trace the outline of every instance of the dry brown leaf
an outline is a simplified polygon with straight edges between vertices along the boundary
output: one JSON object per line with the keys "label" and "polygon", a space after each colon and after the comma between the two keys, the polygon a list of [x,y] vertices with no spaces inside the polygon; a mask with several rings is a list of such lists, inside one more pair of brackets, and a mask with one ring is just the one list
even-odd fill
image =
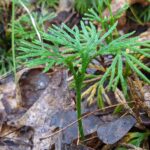
{"label": "dry brown leaf", "polygon": [[[146,0],[112,0],[111,4],[112,12],[113,14],[117,14],[116,13],[120,8],[124,8],[122,7],[126,5],[124,4],[134,5],[132,4],[139,3],[143,5],[147,5],[150,4],[150,2],[149,2]],[[123,27],[126,23],[126,12],[122,14],[121,19],[120,17],[118,21],[119,27]],[[105,16],[109,16],[109,12],[108,9],[106,9],[103,14]]]}
{"label": "dry brown leaf", "polygon": [[58,6],[57,11],[58,13],[64,11],[69,11],[73,8],[74,2],[74,0],[60,0],[59,3],[59,8]]}
{"label": "dry brown leaf", "polygon": [[143,87],[144,97],[145,102],[149,109],[150,109],[150,86],[148,85],[146,85]]}
{"label": "dry brown leaf", "polygon": [[12,79],[13,78],[9,79],[5,82],[4,80],[5,83],[1,84],[0,87],[1,103],[2,101],[4,108],[5,106],[5,111],[9,114],[13,111],[18,107],[18,103],[16,99],[16,85],[13,81]]}
{"label": "dry brown leaf", "polygon": [[137,3],[139,3],[143,5],[148,5],[150,2],[147,1],[149,0],[127,0],[129,4],[132,4],[130,5]]}
{"label": "dry brown leaf", "polygon": [[145,32],[143,32],[143,33],[139,35],[139,41],[150,41],[150,28]]}
{"label": "dry brown leaf", "polygon": [[35,132],[33,141],[35,146],[33,149],[38,150],[47,148],[54,143],[52,139],[49,139],[41,141],[39,140],[41,137],[46,135],[52,132],[53,128],[54,127],[50,127],[49,124],[48,120],[50,120],[51,116],[61,109],[68,109],[66,108],[70,107],[70,102],[68,89],[66,79],[67,75],[66,71],[59,71],[61,72],[56,72],[51,78],[51,80],[47,88],[46,89],[39,98],[25,114],[19,119],[15,121],[15,120],[10,121],[9,124],[10,125],[18,127],[25,126],[30,126],[34,128]]}

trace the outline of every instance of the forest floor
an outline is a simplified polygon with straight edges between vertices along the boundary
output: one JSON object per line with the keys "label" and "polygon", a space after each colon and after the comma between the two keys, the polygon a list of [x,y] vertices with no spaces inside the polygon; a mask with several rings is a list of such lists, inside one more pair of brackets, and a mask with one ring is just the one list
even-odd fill
{"label": "forest floor", "polygon": [[[104,107],[99,109],[95,95],[90,102],[87,95],[83,100],[81,105],[82,111],[82,118],[85,137],[81,142],[78,131],[78,123],[76,111],[76,94],[74,89],[70,88],[72,81],[72,76],[70,72],[63,67],[57,66],[44,73],[43,70],[43,65],[38,65],[40,66],[30,68],[22,66],[17,68],[16,76],[17,80],[15,81],[12,72],[0,76],[0,150],[114,150],[150,150],[150,87],[149,83],[144,82],[134,73],[128,77],[128,87],[131,98],[130,101],[127,101],[119,85],[115,91],[105,91],[103,88],[102,96],[104,100]],[[44,27],[46,31],[53,24],[59,26],[63,23],[67,24],[72,29],[76,24],[80,29],[80,22],[83,16],[78,12],[74,10],[72,3],[63,0],[51,9],[56,12],[56,17],[49,20],[44,21]],[[136,20],[138,16],[133,15],[134,19],[131,19],[131,11],[127,10],[118,20],[118,24],[117,28],[120,34],[123,34],[135,31],[133,37],[139,36],[140,41],[150,41],[150,22],[142,22],[141,24]],[[143,0],[132,0],[130,3],[133,11],[133,7],[144,8],[150,6],[150,2]],[[119,0],[119,2],[112,1],[111,5],[113,14],[124,4],[125,0]],[[97,74],[102,75],[102,71],[97,70],[99,62],[95,62],[95,67],[89,67],[86,71],[90,74]],[[112,61],[112,57],[107,54],[101,62],[107,66]],[[41,10],[43,5],[36,6],[37,4],[33,2],[30,8],[33,11],[37,12]],[[4,32],[1,32],[0,39],[2,39],[0,49],[9,47],[11,45],[2,43],[3,37]],[[22,14],[18,11],[28,14],[25,9],[20,7],[16,10],[17,15],[15,16]],[[149,58],[144,58],[144,62],[149,68],[150,64]],[[142,70],[143,74],[150,80],[150,73]],[[94,23],[97,28],[102,28],[96,21]],[[104,12],[105,16],[109,15],[107,8]],[[6,12],[5,17],[7,16],[10,10]],[[88,24],[88,20],[83,21]],[[115,113],[116,109],[120,113]],[[89,87],[92,85],[90,81]],[[123,108],[120,110],[115,108]],[[27,35],[30,31],[28,29]],[[87,90],[84,88],[83,92]],[[9,41],[11,43],[11,37]]]}

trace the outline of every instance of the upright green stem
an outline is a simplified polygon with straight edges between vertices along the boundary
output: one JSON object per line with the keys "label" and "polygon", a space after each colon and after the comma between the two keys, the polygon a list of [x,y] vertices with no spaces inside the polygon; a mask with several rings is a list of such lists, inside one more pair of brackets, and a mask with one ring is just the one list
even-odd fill
{"label": "upright green stem", "polygon": [[15,20],[15,0],[12,0],[12,41],[11,39],[12,43],[12,51],[13,65],[13,69],[15,80],[16,82],[16,65],[15,52],[15,41],[14,28],[15,22],[14,24]]}
{"label": "upright green stem", "polygon": [[[82,117],[81,102],[82,100],[81,95],[81,91],[82,87],[85,74],[86,69],[89,63],[89,59],[87,62],[85,62],[84,63],[85,67],[83,69],[83,65],[82,63],[82,67],[81,71],[82,69],[81,73],[78,69],[78,71],[75,71],[73,64],[71,61],[66,61],[66,63],[69,69],[72,73],[74,77],[75,84],[76,98],[76,105],[77,113],[78,125],[79,133],[82,141],[84,138],[84,133],[82,121],[81,117]],[[86,63],[86,65],[85,64]]]}
{"label": "upright green stem", "polygon": [[79,84],[78,80],[75,81],[76,89],[76,101],[77,115],[77,119],[79,120],[78,123],[79,133],[82,141],[84,139],[84,135],[83,126],[81,118],[82,117],[81,102],[81,88],[82,84],[81,80]]}

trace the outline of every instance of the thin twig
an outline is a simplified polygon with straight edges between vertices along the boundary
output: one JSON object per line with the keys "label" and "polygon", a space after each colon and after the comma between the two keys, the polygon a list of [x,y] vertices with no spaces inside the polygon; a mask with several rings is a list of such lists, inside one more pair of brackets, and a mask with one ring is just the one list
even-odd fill
{"label": "thin twig", "polygon": [[3,138],[17,131],[21,129],[22,127],[15,129],[1,136],[0,137],[1,138]]}
{"label": "thin twig", "polygon": [[94,139],[97,138],[98,138],[98,136],[94,136],[92,137],[82,141],[83,143]]}

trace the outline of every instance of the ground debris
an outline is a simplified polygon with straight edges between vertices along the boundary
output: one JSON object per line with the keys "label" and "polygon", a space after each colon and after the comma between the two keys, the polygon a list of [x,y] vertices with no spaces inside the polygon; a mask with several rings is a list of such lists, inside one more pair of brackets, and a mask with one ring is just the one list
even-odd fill
{"label": "ground debris", "polygon": [[99,126],[97,131],[98,135],[98,136],[104,143],[109,144],[113,144],[120,140],[122,137],[126,135],[131,128],[135,125],[136,121],[136,119],[130,115],[126,115],[128,116],[124,116],[116,120],[104,124]]}
{"label": "ground debris", "polygon": [[[60,129],[65,127],[73,122],[75,122],[77,117],[76,114],[77,113],[73,110],[69,110],[71,111],[60,111],[54,115],[50,121],[50,126],[52,126],[59,127]],[[103,123],[103,122],[100,118],[93,115],[90,116],[84,119],[83,120],[84,131],[85,135],[88,135],[95,132],[97,129],[98,125]],[[61,139],[62,143],[69,144],[73,142],[73,140],[74,140],[78,138],[78,127],[77,122],[75,123],[71,126],[66,129],[67,130],[62,131],[62,135],[61,133],[62,138]]]}
{"label": "ground debris", "polygon": [[93,150],[93,148],[87,147],[83,145],[72,145],[74,144],[71,145],[63,144],[61,148],[61,150]]}

